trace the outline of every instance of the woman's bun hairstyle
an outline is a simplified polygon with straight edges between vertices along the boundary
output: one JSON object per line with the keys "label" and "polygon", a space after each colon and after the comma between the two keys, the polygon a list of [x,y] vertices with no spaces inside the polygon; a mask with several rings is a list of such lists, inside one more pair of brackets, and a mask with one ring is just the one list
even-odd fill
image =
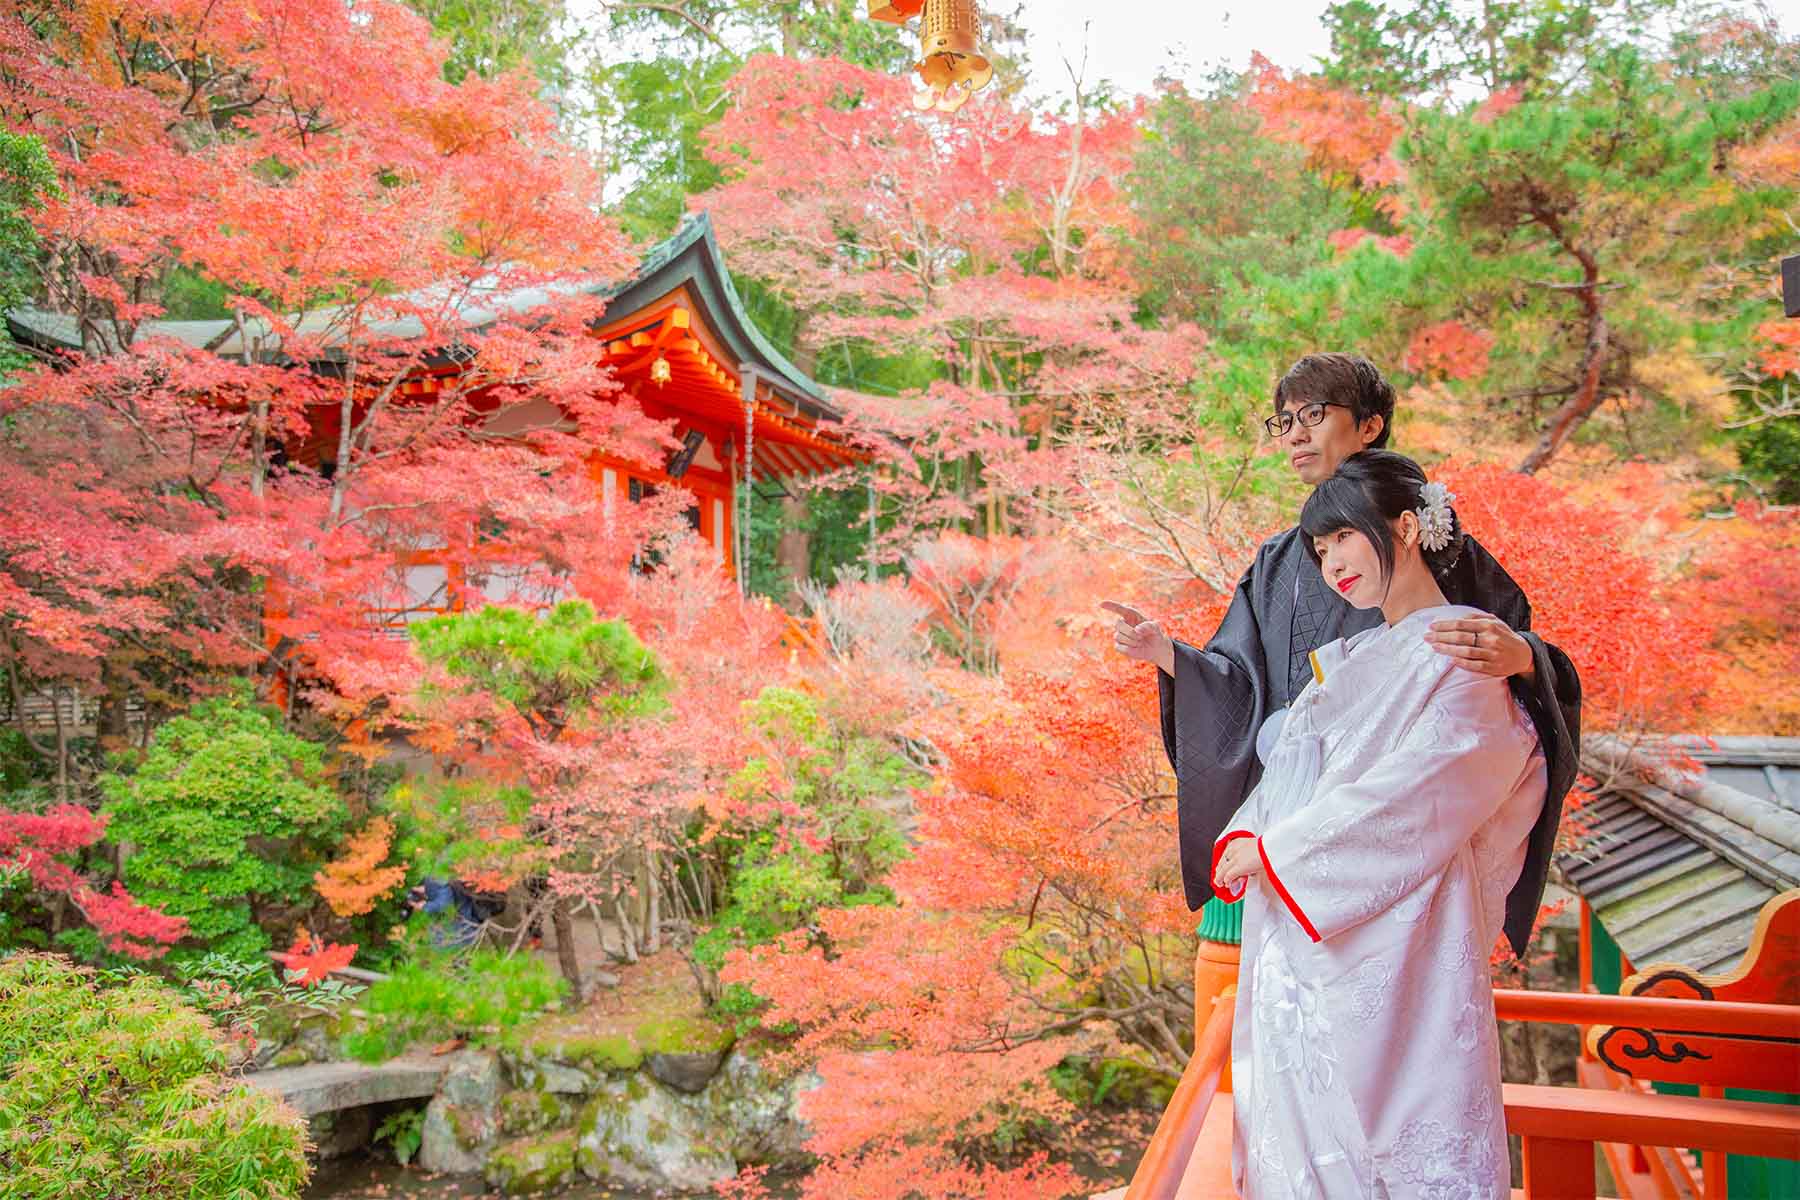
{"label": "woman's bun hairstyle", "polygon": [[[1370,448],[1351,455],[1342,462],[1332,476],[1320,483],[1304,505],[1299,523],[1308,554],[1318,563],[1314,540],[1347,528],[1362,533],[1375,547],[1386,579],[1393,577],[1395,549],[1391,523],[1408,511],[1417,511],[1423,504],[1421,492],[1428,480],[1423,470],[1413,459],[1391,451]],[[1460,557],[1465,532],[1452,506],[1449,543],[1439,550],[1421,549],[1424,562],[1438,580],[1446,579]]]}

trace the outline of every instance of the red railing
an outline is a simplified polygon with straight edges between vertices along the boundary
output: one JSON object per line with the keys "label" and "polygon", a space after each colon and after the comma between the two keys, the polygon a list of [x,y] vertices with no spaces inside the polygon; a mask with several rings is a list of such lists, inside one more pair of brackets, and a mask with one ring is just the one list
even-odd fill
{"label": "red railing", "polygon": [[1663,1031],[1702,1032],[1744,1037],[1800,1038],[1800,1007],[1777,1004],[1713,1001],[1690,999],[1508,989],[1493,990],[1497,1019],[1575,1025],[1628,1025]]}
{"label": "red railing", "polygon": [[[1708,1163],[1700,1194],[1705,1200],[1724,1200],[1723,1154],[1800,1160],[1800,1109],[1791,1106],[1722,1099],[1717,1095],[1694,1097],[1661,1095],[1631,1087],[1621,1076],[1616,1087],[1545,1087],[1509,1084],[1504,1089],[1508,1129],[1521,1137],[1524,1160],[1524,1194],[1532,1200],[1591,1200],[1595,1195],[1594,1170],[1596,1146],[1661,1147],[1702,1152]],[[1800,1007],[1776,1004],[1496,989],[1494,993],[1498,1019],[1583,1026],[1627,1026],[1664,1033],[1708,1034],[1790,1041],[1800,1037]],[[1646,1173],[1662,1180],[1669,1195],[1678,1191],[1666,1172],[1652,1169]],[[1583,1063],[1584,1076],[1601,1072],[1600,1063]],[[1625,1165],[1609,1154],[1615,1173]]]}
{"label": "red railing", "polygon": [[1235,992],[1229,991],[1214,1002],[1214,1008],[1197,1042],[1193,1055],[1135,1173],[1125,1200],[1175,1200],[1217,1092],[1229,1055]]}
{"label": "red railing", "polygon": [[[1507,1128],[1522,1137],[1525,1197],[1529,1200],[1594,1200],[1596,1144],[1611,1143],[1642,1147],[1665,1147],[1800,1160],[1800,1108],[1710,1097],[1667,1096],[1632,1090],[1507,1084],[1503,1089]],[[1756,1038],[1800,1037],[1800,1008],[1784,1005],[1495,989],[1494,995],[1498,1019],[1579,1025],[1628,1025],[1660,1031],[1704,1032]],[[1126,1193],[1126,1200],[1196,1200],[1216,1194],[1226,1200],[1232,1192],[1193,1187],[1191,1162],[1229,1054],[1234,991],[1216,1000],[1190,1061]]]}

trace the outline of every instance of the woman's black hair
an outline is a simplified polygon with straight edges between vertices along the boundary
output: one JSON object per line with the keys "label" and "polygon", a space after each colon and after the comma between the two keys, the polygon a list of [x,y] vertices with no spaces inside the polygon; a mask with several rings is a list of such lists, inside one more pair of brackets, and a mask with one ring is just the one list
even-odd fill
{"label": "woman's black hair", "polygon": [[[1395,549],[1391,523],[1408,511],[1421,508],[1420,492],[1428,480],[1422,468],[1410,458],[1392,451],[1373,449],[1350,454],[1330,477],[1320,483],[1302,508],[1300,526],[1306,550],[1317,566],[1321,562],[1314,541],[1348,528],[1366,536],[1375,548],[1385,580],[1392,582]],[[1449,542],[1442,550],[1421,550],[1425,563],[1439,581],[1447,577],[1460,555],[1464,535],[1459,517],[1451,510],[1452,527]]]}

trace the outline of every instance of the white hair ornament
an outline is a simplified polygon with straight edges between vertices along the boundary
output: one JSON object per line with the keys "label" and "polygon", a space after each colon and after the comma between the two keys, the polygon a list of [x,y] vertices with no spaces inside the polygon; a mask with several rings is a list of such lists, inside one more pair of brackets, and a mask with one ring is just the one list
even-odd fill
{"label": "white hair ornament", "polygon": [[1420,542],[1422,549],[1433,552],[1440,551],[1449,546],[1454,532],[1454,518],[1450,504],[1456,497],[1444,483],[1433,481],[1423,484],[1420,490],[1421,504],[1417,512],[1420,523]]}

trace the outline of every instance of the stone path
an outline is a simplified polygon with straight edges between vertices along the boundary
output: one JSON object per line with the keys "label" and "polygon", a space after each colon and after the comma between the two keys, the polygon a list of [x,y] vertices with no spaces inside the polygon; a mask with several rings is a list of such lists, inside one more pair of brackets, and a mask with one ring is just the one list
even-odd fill
{"label": "stone path", "polygon": [[396,1100],[429,1098],[434,1095],[447,1067],[443,1059],[402,1059],[378,1065],[347,1062],[319,1063],[249,1072],[243,1077],[246,1082],[279,1093],[300,1115],[307,1116]]}

